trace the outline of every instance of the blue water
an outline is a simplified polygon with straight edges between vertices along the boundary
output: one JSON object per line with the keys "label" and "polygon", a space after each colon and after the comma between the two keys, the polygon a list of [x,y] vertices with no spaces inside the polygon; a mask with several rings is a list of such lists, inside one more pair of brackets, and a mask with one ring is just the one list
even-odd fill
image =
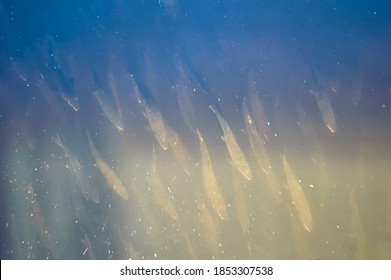
{"label": "blue water", "polygon": [[[388,187],[391,181],[391,155],[388,148],[391,141],[391,15],[388,1],[127,1],[123,0],[109,1],[1,1],[0,5],[0,113],[1,259],[43,259],[204,258],[306,258],[317,259],[390,258],[391,193]],[[208,147],[215,175],[228,209],[228,220],[221,220],[204,188],[199,139],[195,130],[200,131]],[[294,207],[281,160],[285,154],[309,201],[313,222],[311,231],[307,232],[299,210]],[[223,130],[209,105],[216,107],[232,130],[253,174],[251,181],[241,177],[222,138]],[[251,142],[242,103],[247,105],[255,121],[275,178],[265,177]],[[88,140],[88,133],[101,157],[123,183],[130,197],[127,201],[113,190],[101,169]],[[172,129],[186,148],[186,153],[164,143],[151,123],[160,116],[167,130]],[[251,86],[263,106],[251,109]],[[97,202],[82,188],[88,184],[100,196]],[[269,184],[279,186],[281,198],[274,200]],[[154,196],[150,188],[158,180],[164,191]],[[105,92],[101,101],[93,93],[98,90]],[[170,212],[167,197],[173,203],[176,213]],[[154,155],[158,172],[153,172]],[[136,94],[135,83],[140,90],[141,97]],[[56,142],[57,135],[66,148]],[[159,204],[157,197],[166,198]]]}

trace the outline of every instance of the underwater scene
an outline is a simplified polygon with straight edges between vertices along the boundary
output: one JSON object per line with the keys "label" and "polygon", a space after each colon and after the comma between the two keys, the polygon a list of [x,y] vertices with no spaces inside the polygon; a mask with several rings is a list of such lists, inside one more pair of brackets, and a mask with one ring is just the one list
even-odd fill
{"label": "underwater scene", "polygon": [[140,1],[110,0],[84,1],[10,1],[0,0],[0,245],[0,259],[304,259],[391,259],[391,17],[387,1],[187,1],[172,0]]}

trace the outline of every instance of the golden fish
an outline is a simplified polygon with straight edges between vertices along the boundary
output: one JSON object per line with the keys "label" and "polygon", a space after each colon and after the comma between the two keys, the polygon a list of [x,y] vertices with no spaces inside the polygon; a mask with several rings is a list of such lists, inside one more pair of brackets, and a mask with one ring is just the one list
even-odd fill
{"label": "golden fish", "polygon": [[119,196],[125,200],[128,200],[129,195],[127,190],[121,180],[112,168],[105,162],[96,149],[95,146],[92,141],[88,132],[87,133],[88,139],[90,147],[91,152],[95,160],[97,166],[100,170],[106,180],[107,184],[107,186],[114,190]]}
{"label": "golden fish", "polygon": [[206,144],[203,139],[199,131],[197,129],[198,138],[199,136],[201,155],[201,163],[203,179],[203,183],[205,192],[213,208],[217,213],[222,220],[226,220],[228,217],[226,207],[218,184],[214,173],[212,164],[211,160]]}
{"label": "golden fish", "polygon": [[284,153],[282,157],[283,169],[286,176],[287,184],[287,188],[291,195],[292,201],[299,215],[300,220],[305,229],[309,232],[311,232],[313,227],[313,221],[311,212],[309,204],[305,194],[299,182],[295,176],[288,162]]}
{"label": "golden fish", "polygon": [[233,133],[227,122],[225,121],[221,115],[214,107],[210,105],[209,107],[216,115],[221,127],[223,131],[224,139],[230,156],[234,165],[239,171],[246,179],[251,180],[252,178],[252,173],[243,153],[241,150]]}

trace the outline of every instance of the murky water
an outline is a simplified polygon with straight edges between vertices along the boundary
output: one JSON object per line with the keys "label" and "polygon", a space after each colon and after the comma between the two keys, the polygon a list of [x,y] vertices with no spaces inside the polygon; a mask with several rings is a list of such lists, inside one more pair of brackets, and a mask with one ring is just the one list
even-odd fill
{"label": "murky water", "polygon": [[390,59],[384,55],[391,43],[380,36],[357,47],[335,40],[333,52],[328,47],[314,46],[270,35],[225,34],[221,28],[213,32],[213,36],[180,31],[181,39],[166,38],[160,33],[133,34],[125,28],[116,33],[105,31],[59,43],[49,36],[36,43],[33,49],[21,58],[4,55],[0,83],[0,107],[1,137],[0,145],[1,197],[1,256],[5,259],[310,259],[391,259],[391,253],[391,88]]}

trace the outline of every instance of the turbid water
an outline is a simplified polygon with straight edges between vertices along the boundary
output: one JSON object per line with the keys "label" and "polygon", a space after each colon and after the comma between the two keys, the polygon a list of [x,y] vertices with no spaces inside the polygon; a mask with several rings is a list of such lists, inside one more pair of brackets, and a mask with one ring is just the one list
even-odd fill
{"label": "turbid water", "polygon": [[[20,30],[10,22],[2,33],[7,42],[1,53],[0,89],[1,259],[391,259],[391,83],[390,60],[385,51],[390,47],[389,33],[378,20],[357,32],[355,22],[344,21],[340,13],[330,28],[314,22],[323,33],[315,32],[308,18],[298,16],[300,7],[290,10],[297,18],[288,16],[289,9],[275,6],[253,7],[253,12],[238,9],[237,4],[223,5],[207,16],[200,7],[185,17],[186,7],[174,1],[163,1],[152,10],[150,21],[126,13],[123,1],[116,1],[118,11],[104,12],[107,6],[101,5],[102,21],[88,21],[88,11],[84,15],[83,32],[78,33],[71,28],[61,36],[52,32],[40,33],[17,55],[12,47],[22,43],[11,36],[10,30]],[[304,5],[313,19],[321,15],[328,19],[333,15]],[[268,12],[293,21],[292,25],[267,18]],[[3,4],[0,12],[9,16],[11,6]],[[364,9],[357,11],[357,16],[365,15]],[[195,20],[198,14],[206,23]]]}

